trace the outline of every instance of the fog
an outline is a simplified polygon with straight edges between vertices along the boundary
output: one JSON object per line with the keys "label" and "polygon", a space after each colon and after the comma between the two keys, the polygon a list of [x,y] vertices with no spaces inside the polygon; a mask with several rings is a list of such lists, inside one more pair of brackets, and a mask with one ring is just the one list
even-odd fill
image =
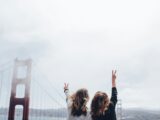
{"label": "fog", "polygon": [[106,91],[109,95],[111,91],[111,69],[117,69],[118,73],[117,78],[117,85],[119,98],[123,100],[123,107],[127,108],[129,107],[133,108],[134,107],[152,109],[160,109],[160,94],[158,94],[160,81],[159,82],[160,56],[160,2],[157,0],[141,0],[129,1],[125,0],[119,1],[118,0],[112,1],[81,0],[81,1],[70,0],[66,1],[62,0],[45,0],[47,1],[39,0],[11,0],[0,0],[0,56],[2,57],[0,60],[0,64],[3,64],[17,57],[21,59],[31,58],[37,65],[42,73],[44,73],[55,85],[59,91],[63,93],[63,86],[64,82],[68,82],[71,90],[73,92],[79,88],[84,87],[88,88],[91,100],[97,90]]}

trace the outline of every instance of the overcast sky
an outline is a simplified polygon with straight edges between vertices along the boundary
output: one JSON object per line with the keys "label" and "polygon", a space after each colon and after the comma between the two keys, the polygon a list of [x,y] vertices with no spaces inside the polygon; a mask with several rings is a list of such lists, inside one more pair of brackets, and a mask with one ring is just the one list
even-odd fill
{"label": "overcast sky", "polygon": [[73,92],[79,88],[84,87],[88,88],[92,100],[93,95],[97,90],[106,91],[109,95],[111,91],[111,70],[116,68],[118,72],[117,79],[117,85],[119,97],[123,102],[123,107],[134,107],[152,109],[160,109],[160,86],[160,77],[159,79],[160,71],[160,6],[160,0],[136,0],[132,1],[126,0],[116,0],[112,1],[98,0],[45,0],[0,0],[0,65],[12,60],[17,57],[23,59],[28,58],[32,58],[42,73],[46,75],[49,80],[54,84],[59,91],[63,94],[63,90],[62,90],[64,82],[69,82],[71,91]]}

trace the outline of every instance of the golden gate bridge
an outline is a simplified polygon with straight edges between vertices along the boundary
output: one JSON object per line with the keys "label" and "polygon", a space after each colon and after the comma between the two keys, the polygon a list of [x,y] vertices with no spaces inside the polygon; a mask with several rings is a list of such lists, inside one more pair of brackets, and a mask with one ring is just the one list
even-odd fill
{"label": "golden gate bridge", "polygon": [[[36,64],[36,62],[35,62],[30,59],[25,60],[21,60],[15,59],[14,62],[10,61],[2,65],[0,65],[0,120],[65,120],[67,115],[66,107],[65,98],[62,92],[59,92],[59,91],[55,84],[48,79],[40,70]],[[122,120],[122,107],[121,100],[118,104],[117,110],[117,114],[118,120]]]}

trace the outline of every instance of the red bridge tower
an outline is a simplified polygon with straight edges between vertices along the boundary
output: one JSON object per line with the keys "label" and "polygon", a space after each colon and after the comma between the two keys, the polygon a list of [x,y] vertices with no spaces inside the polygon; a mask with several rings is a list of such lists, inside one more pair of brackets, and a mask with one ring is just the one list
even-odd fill
{"label": "red bridge tower", "polygon": [[[14,67],[12,83],[11,91],[10,104],[9,109],[8,120],[15,120],[15,109],[16,105],[20,105],[23,106],[23,113],[22,117],[23,119],[21,120],[28,120],[29,112],[29,104],[30,94],[30,90],[31,74],[31,66],[32,62],[31,59],[25,60],[21,60],[15,59],[15,63]],[[25,91],[24,89],[25,94],[24,92],[24,97],[22,98],[17,98],[16,96],[17,92],[16,90],[18,85],[24,85]],[[20,67],[25,68],[26,68],[25,77],[23,78],[19,78],[18,75],[19,69]]]}

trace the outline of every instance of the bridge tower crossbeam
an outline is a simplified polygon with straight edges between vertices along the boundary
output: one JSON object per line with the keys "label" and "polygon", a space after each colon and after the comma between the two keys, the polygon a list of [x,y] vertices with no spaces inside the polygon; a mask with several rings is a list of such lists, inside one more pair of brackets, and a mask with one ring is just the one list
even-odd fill
{"label": "bridge tower crossbeam", "polygon": [[[23,106],[23,110],[22,119],[24,120],[28,120],[29,112],[29,104],[30,94],[30,90],[31,74],[31,66],[32,62],[31,59],[23,60],[21,60],[15,59],[14,69],[13,73],[12,84],[11,90],[10,103],[9,107],[8,120],[15,120],[15,108],[18,104],[19,105]],[[23,98],[18,98],[16,97],[17,87],[19,85],[24,85],[25,88],[24,93],[25,91],[24,96]],[[19,67],[26,67],[26,74],[24,78],[18,78],[18,73]]]}

